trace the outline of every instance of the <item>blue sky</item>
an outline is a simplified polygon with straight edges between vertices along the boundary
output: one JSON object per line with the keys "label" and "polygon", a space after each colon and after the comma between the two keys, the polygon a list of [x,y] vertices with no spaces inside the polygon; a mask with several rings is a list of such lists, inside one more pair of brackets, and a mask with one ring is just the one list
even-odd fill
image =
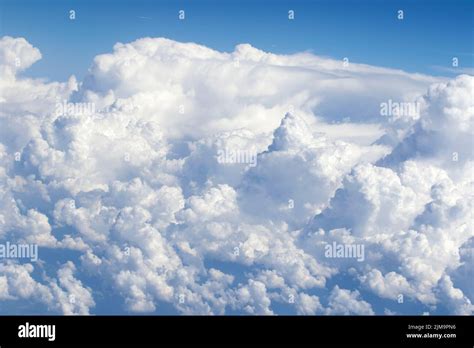
{"label": "blue sky", "polygon": [[[236,44],[249,43],[258,48],[277,53],[290,53],[308,50],[320,55],[336,58],[348,57],[351,61],[436,75],[455,76],[455,72],[449,71],[453,56],[459,57],[459,68],[473,68],[473,1],[465,0],[443,1],[438,0],[424,1],[338,0],[334,1],[302,0],[283,1],[235,0],[224,1],[206,0],[179,1],[163,0],[158,1],[140,0],[135,1],[121,0],[78,1],[70,0],[1,0],[1,20],[0,31],[2,36],[24,37],[41,51],[44,58],[27,71],[29,76],[44,77],[54,80],[65,80],[71,73],[82,79],[95,55],[111,51],[115,42],[129,42],[141,37],[164,37],[179,41],[192,41],[223,51],[232,51]],[[178,12],[181,8],[186,11],[186,21],[178,21]],[[295,11],[295,21],[288,21],[287,15],[289,8]],[[75,21],[69,20],[68,13],[72,8],[77,12]],[[397,20],[398,9],[404,10],[404,21]]]}

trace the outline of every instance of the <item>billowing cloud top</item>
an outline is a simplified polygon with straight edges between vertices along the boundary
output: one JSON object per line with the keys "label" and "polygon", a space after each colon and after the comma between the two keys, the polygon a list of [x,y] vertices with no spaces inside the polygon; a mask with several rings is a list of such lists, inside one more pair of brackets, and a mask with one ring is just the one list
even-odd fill
{"label": "billowing cloud top", "polygon": [[9,313],[28,312],[76,314],[111,313],[110,303],[129,313],[223,314],[227,313],[368,314],[473,313],[473,270],[472,190],[473,76],[461,75],[452,80],[323,58],[310,53],[280,55],[264,52],[244,43],[228,54],[192,43],[181,43],[162,38],[145,38],[126,44],[116,43],[113,52],[96,56],[84,81],[46,82],[17,75],[42,57],[39,51],[22,38],[3,37],[0,42],[0,241],[5,249],[20,244],[38,247],[38,260],[4,255],[0,268],[0,299]]}

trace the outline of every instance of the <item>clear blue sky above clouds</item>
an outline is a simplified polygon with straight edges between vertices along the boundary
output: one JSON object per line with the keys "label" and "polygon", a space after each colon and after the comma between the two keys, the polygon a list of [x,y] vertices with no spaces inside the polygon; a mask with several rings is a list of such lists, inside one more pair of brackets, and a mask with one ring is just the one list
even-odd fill
{"label": "clear blue sky above clouds", "polygon": [[[236,44],[247,43],[264,50],[279,53],[291,53],[308,50],[320,55],[338,58],[348,57],[351,61],[437,75],[453,76],[458,73],[450,70],[453,56],[459,57],[459,68],[470,68],[474,67],[473,46],[473,17],[474,1],[468,0],[393,1],[371,0],[278,0],[274,1],[252,0],[190,0],[186,1],[158,0],[99,0],[95,1],[65,0],[0,0],[1,19],[0,30],[1,36],[24,37],[41,51],[44,57],[26,72],[29,76],[46,77],[52,80],[64,80],[73,73],[81,80],[95,55],[111,51],[115,42],[129,42],[142,37],[166,37],[174,40],[196,42],[221,51],[232,51]],[[179,9],[186,10],[186,18],[183,22],[178,19]],[[289,9],[295,10],[295,21],[288,21]],[[404,12],[404,21],[397,20],[397,12],[401,8]],[[76,19],[71,21],[68,14],[71,9],[76,10]]]}

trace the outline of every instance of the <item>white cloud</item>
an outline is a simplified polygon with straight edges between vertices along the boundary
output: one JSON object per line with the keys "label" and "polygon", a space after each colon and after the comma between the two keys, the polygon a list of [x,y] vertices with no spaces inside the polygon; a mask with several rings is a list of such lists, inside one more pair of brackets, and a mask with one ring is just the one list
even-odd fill
{"label": "white cloud", "polygon": [[21,265],[12,263],[8,263],[0,264],[0,283],[1,287],[0,298],[3,300],[27,300],[42,304],[51,311],[66,314],[90,314],[90,308],[95,306],[90,289],[83,287],[82,283],[74,277],[75,267],[72,262],[68,262],[59,268],[57,274],[57,279],[50,279],[44,284],[36,281],[32,276],[34,268],[32,264],[25,264]]}
{"label": "white cloud", "polygon": [[371,305],[367,302],[361,299],[358,290],[352,291],[340,288],[336,285],[331,292],[329,298],[329,305],[326,311],[327,314],[338,315],[370,315],[374,314]]}
{"label": "white cloud", "polygon": [[90,313],[90,308],[96,306],[89,288],[83,287],[82,282],[74,277],[74,273],[76,268],[72,262],[69,261],[58,270],[58,284],[52,283],[52,292],[56,299],[60,307],[63,314],[78,314],[85,315]]}
{"label": "white cloud", "polygon": [[0,66],[4,75],[13,74],[19,71],[26,69],[41,58],[41,54],[39,50],[31,45],[28,41],[23,38],[13,38],[5,35],[0,42]]}
{"label": "white cloud", "polygon": [[243,308],[244,311],[249,314],[255,314],[264,315],[273,314],[273,311],[269,308],[271,304],[271,300],[267,295],[267,291],[265,286],[262,282],[249,279],[248,284],[239,288],[236,292],[236,296],[237,300],[236,307],[239,308]]}
{"label": "white cloud", "polygon": [[[403,132],[404,138],[395,148],[391,154],[381,162],[387,165],[395,165],[399,162],[409,159],[428,160],[436,163],[444,169],[454,172],[464,172],[463,165],[473,160],[472,148],[473,144],[472,135],[474,131],[474,101],[472,94],[474,87],[474,80],[472,76],[466,75],[461,75],[449,82],[433,84],[419,101],[422,106],[420,119],[415,122]],[[395,129],[399,121],[395,121]]]}
{"label": "white cloud", "polygon": [[[26,40],[6,37],[0,40],[0,238],[39,244],[41,250],[57,249],[68,258],[69,252],[79,253],[80,262],[65,261],[43,282],[36,279],[33,266],[11,262],[0,266],[0,299],[35,300],[54,312],[88,314],[95,307],[95,284],[81,279],[83,272],[101,280],[122,299],[123,307],[128,312],[160,313],[162,303],[169,303],[181,314],[223,314],[231,310],[239,313],[273,314],[275,303],[285,303],[297,314],[374,314],[374,310],[357,289],[343,289],[341,284],[326,290],[327,280],[337,274],[351,274],[359,287],[390,303],[401,293],[424,305],[446,307],[451,313],[472,313],[472,286],[466,279],[465,255],[473,236],[470,215],[472,208],[472,76],[461,76],[451,81],[401,71],[351,63],[347,68],[339,61],[308,54],[280,55],[264,52],[245,44],[226,54],[195,44],[148,38],[114,46],[113,52],[96,57],[84,82],[48,83],[17,74],[42,57]],[[332,242],[364,244],[366,254],[363,262],[325,259],[322,246]],[[379,107],[386,100],[420,101],[422,108],[418,117],[381,117]],[[255,163],[219,162],[219,150],[243,151],[255,156]],[[71,112],[57,114],[58,102],[73,102]],[[93,112],[80,113],[76,103],[94,103]],[[327,307],[321,304],[319,292],[328,295]]]}

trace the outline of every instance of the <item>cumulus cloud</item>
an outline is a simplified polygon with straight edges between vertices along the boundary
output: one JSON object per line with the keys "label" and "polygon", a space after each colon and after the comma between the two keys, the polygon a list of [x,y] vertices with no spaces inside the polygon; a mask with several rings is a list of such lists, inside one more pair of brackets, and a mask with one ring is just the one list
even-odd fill
{"label": "cumulus cloud", "polygon": [[[473,311],[467,252],[472,249],[472,166],[473,76],[463,75],[450,81],[425,75],[334,60],[307,53],[276,55],[242,43],[230,54],[192,43],[182,43],[162,38],[144,38],[127,44],[117,43],[111,52],[96,56],[84,81],[48,82],[23,77],[26,68],[42,57],[39,50],[21,38],[3,37],[0,46],[0,241],[38,244],[40,262],[34,265],[11,259],[0,265],[0,300],[5,301],[29,301],[44,307],[44,311],[72,314],[92,314],[105,287],[127,313],[160,313],[170,309],[181,314],[279,314],[281,307],[295,314],[378,314],[379,303],[367,302],[375,297],[383,306],[396,304],[400,294],[416,302],[419,313],[428,309],[469,315]],[[380,103],[389,100],[421,103],[420,114],[380,116]],[[350,257],[328,258],[324,250],[328,245],[363,246],[364,255],[359,261]],[[51,262],[51,256],[60,253],[62,262]]]}
{"label": "cumulus cloud", "polygon": [[57,274],[57,278],[48,278],[42,283],[35,280],[32,276],[34,268],[32,264],[24,264],[22,265],[11,263],[0,264],[0,280],[1,288],[0,299],[8,301],[15,301],[21,300],[41,304],[47,311],[69,315],[74,314],[90,314],[90,308],[95,306],[90,289],[82,285],[82,282],[74,277],[75,267],[72,262],[67,262],[58,269]]}
{"label": "cumulus cloud", "polygon": [[[464,172],[463,166],[473,160],[472,155],[474,123],[474,105],[472,94],[474,83],[471,75],[461,75],[450,81],[431,85],[426,94],[418,99],[422,109],[418,120],[411,120],[412,126],[407,128],[403,139],[386,158],[382,159],[380,164],[390,166],[409,159],[427,160],[438,163],[442,168],[455,172]],[[398,128],[399,121],[394,117],[393,124],[394,128]]]}
{"label": "cumulus cloud", "polygon": [[4,74],[9,75],[13,75],[19,71],[26,69],[41,58],[41,54],[39,50],[31,45],[28,41],[23,38],[13,38],[5,35],[0,42],[0,50],[1,54],[0,59],[0,65]]}
{"label": "cumulus cloud", "polygon": [[339,288],[339,286],[335,286],[331,292],[329,298],[329,306],[327,309],[327,314],[342,315],[370,315],[374,314],[370,304],[360,298],[360,294],[357,290],[353,291],[348,290]]}

